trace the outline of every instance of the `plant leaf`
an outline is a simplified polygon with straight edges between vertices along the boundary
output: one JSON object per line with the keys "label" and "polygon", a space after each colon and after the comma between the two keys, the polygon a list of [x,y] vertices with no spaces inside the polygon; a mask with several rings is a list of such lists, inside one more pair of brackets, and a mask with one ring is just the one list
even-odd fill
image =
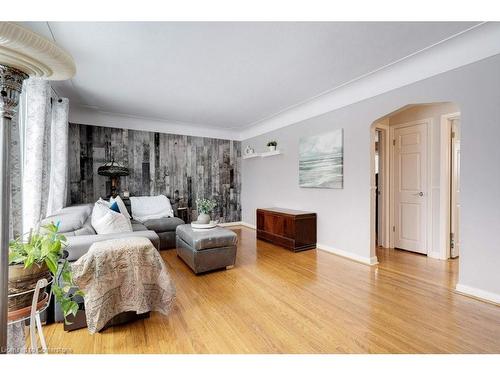
{"label": "plant leaf", "polygon": [[58,259],[53,254],[49,253],[45,258],[45,262],[51,273],[55,276],[57,272],[57,265]]}

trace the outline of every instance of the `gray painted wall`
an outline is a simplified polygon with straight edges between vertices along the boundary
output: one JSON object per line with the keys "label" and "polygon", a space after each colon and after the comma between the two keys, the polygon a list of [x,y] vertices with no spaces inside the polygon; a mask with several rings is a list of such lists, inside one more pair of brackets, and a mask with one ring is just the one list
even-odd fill
{"label": "gray painted wall", "polygon": [[119,191],[128,190],[134,196],[164,194],[174,198],[176,189],[181,200],[180,206],[190,206],[193,210],[191,215],[196,216],[195,203],[197,197],[217,200],[217,205],[211,217],[222,222],[233,222],[241,220],[240,192],[240,180],[241,142],[235,141],[114,128],[75,124],[69,124],[69,204],[74,204],[95,202],[99,197],[105,197],[109,188],[109,178],[97,174],[98,167],[110,160],[112,156],[129,168],[130,175],[120,179]]}
{"label": "gray painted wall", "polygon": [[[255,224],[255,208],[270,206],[283,206],[298,209],[312,210],[318,213],[318,243],[342,250],[364,258],[370,258],[370,127],[373,121],[407,104],[438,102],[454,102],[459,106],[462,116],[462,140],[461,197],[462,211],[461,224],[462,246],[460,260],[459,283],[477,289],[500,295],[500,245],[495,236],[500,227],[500,83],[500,54],[490,58],[407,86],[245,141],[242,146],[250,145],[258,151],[262,151],[267,140],[276,139],[284,154],[273,157],[242,160],[242,221]],[[301,136],[316,134],[339,128],[344,128],[344,190],[298,188],[298,141]]]}

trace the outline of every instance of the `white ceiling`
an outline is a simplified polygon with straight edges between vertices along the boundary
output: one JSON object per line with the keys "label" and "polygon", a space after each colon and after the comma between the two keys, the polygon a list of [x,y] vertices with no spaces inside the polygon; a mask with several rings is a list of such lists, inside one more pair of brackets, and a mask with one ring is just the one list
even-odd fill
{"label": "white ceiling", "polygon": [[55,88],[59,95],[69,97],[72,105],[86,106],[99,111],[189,124],[206,128],[242,130],[282,111],[410,55],[474,26],[472,22],[423,22],[417,23],[315,22],[279,23],[163,22],[153,23],[131,22],[112,23],[80,22],[27,22],[22,24],[54,40],[74,57],[77,67],[77,75],[70,81],[56,83]]}

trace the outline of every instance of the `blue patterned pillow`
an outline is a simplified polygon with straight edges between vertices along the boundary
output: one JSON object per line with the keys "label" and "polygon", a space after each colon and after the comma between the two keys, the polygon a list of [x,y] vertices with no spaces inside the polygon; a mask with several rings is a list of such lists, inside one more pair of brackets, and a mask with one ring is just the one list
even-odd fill
{"label": "blue patterned pillow", "polygon": [[121,213],[118,206],[117,202],[116,201],[114,202],[110,205],[110,209],[118,213]]}

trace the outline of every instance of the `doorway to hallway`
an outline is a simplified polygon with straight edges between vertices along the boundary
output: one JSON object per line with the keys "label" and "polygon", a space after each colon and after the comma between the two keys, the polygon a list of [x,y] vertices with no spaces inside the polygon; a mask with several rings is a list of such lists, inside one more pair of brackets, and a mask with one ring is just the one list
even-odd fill
{"label": "doorway to hallway", "polygon": [[374,122],[372,126],[373,178],[372,210],[373,226],[372,249],[375,254],[375,247],[394,248],[424,254],[432,258],[445,259],[458,257],[460,248],[460,114],[457,107],[452,103],[437,103],[406,106]]}

